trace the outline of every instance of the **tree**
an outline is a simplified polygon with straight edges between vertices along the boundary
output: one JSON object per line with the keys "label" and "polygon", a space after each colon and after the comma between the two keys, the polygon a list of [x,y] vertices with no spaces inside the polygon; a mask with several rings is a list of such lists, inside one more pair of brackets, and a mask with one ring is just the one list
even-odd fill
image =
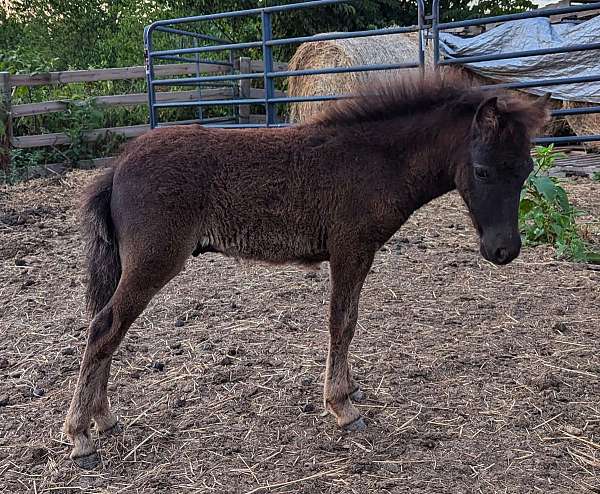
{"label": "tree", "polygon": [[528,0],[481,0],[474,7],[474,12],[479,16],[491,16],[502,15],[508,13],[513,13],[525,11],[536,8],[538,7]]}
{"label": "tree", "polygon": [[[163,2],[152,0],[80,0],[76,2],[69,0],[12,0],[10,11],[0,7],[0,53],[19,52],[19,57],[38,61],[46,60],[56,69],[71,69],[95,67],[110,67],[140,64],[144,61],[142,39],[143,27],[155,20],[261,7],[296,2],[300,0],[174,0]],[[348,3],[280,13],[273,16],[274,37],[281,38],[303,36],[332,31],[347,31],[417,24],[416,2],[405,0],[355,0]],[[526,10],[535,6],[528,0],[482,0],[475,5],[469,0],[441,0],[442,20],[447,21]],[[255,41],[260,39],[260,17],[252,16],[218,20],[203,26],[204,31],[232,41]],[[286,60],[293,52],[296,46],[286,46],[275,53],[278,58]],[[429,0],[427,10],[432,6]],[[31,67],[41,65],[37,62]]]}

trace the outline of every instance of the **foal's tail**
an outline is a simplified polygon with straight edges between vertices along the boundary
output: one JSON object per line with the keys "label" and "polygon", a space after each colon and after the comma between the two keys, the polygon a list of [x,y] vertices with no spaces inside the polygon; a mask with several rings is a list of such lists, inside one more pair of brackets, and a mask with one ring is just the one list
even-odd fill
{"label": "foal's tail", "polygon": [[121,265],[117,241],[111,216],[110,208],[114,170],[110,169],[98,178],[88,187],[83,196],[82,207],[82,220],[83,232],[86,242],[87,268],[88,279],[87,283],[86,304],[89,311],[95,316],[108,302],[115,291],[121,275]]}

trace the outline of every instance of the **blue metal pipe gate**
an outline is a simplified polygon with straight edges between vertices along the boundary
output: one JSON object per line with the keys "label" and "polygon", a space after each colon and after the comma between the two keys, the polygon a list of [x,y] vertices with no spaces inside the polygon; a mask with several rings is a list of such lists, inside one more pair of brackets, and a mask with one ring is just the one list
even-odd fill
{"label": "blue metal pipe gate", "polygon": [[[313,0],[284,5],[158,21],[145,28],[144,37],[150,123],[152,128],[164,125],[159,122],[159,108],[198,107],[198,123],[227,128],[262,127],[281,127],[289,124],[277,122],[276,105],[301,102],[325,101],[353,97],[348,94],[327,94],[315,96],[277,97],[276,93],[275,80],[286,77],[420,68],[425,71],[425,47],[428,42],[433,42],[433,63],[435,68],[448,65],[519,58],[577,51],[600,50],[600,43],[577,44],[565,47],[443,59],[440,50],[440,33],[448,29],[495,23],[528,18],[541,17],[600,9],[600,2],[452,22],[440,22],[440,0],[433,0],[431,15],[426,15],[424,0],[417,0],[418,25],[361,31],[332,33],[281,39],[273,39],[271,16],[285,12],[330,5],[347,3],[352,0]],[[375,36],[410,32],[419,32],[419,42],[414,62],[360,65],[291,71],[274,69],[273,47],[319,41]],[[260,98],[203,99],[199,90],[199,98],[194,101],[180,101],[156,102],[156,88],[162,86],[188,86],[201,87],[217,83],[237,83],[246,79],[263,80],[264,96]],[[260,41],[237,43],[210,35],[178,28],[181,24],[190,25],[221,19],[260,16],[262,36]],[[263,105],[265,110],[265,123],[238,123],[236,115],[214,124],[202,119],[202,108],[209,106],[227,106],[235,109],[241,105]],[[600,61],[598,75],[582,77],[552,78],[521,83],[492,84],[485,87],[518,89],[600,81]],[[157,60],[162,60],[197,64],[196,77],[160,79],[156,77],[155,67]],[[235,64],[235,57],[238,52],[247,49],[262,50],[263,66],[262,72],[240,73]],[[194,46],[189,48],[154,50],[154,36],[157,32],[193,39]],[[600,141],[600,134],[583,136],[541,137],[534,140],[538,144],[559,143],[575,143]],[[553,110],[553,116],[578,115],[600,113],[600,106],[589,106],[577,108]],[[229,67],[231,74],[200,76],[200,64],[216,64]],[[227,60],[200,59],[200,54],[216,53],[228,52]]]}

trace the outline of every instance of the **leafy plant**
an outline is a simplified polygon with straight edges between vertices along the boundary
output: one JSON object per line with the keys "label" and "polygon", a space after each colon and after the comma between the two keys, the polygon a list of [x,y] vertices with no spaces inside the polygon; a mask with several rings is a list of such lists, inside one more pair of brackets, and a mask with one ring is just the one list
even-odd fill
{"label": "leafy plant", "polygon": [[595,181],[600,182],[600,171],[597,171],[592,174],[592,179]]}
{"label": "leafy plant", "polygon": [[566,191],[561,187],[556,178],[547,175],[548,170],[553,166],[555,160],[560,154],[554,151],[554,145],[546,147],[536,147],[535,165],[534,170],[525,183],[521,195],[519,214],[520,227],[525,244],[532,245],[549,244],[555,246],[558,257],[581,262],[600,263],[600,253],[594,252],[584,237],[575,219],[582,214],[570,202]]}

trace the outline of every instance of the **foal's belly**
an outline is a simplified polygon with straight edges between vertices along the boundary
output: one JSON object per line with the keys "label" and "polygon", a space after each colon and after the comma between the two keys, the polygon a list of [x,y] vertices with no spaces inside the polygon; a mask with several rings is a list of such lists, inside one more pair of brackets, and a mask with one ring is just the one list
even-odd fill
{"label": "foal's belly", "polygon": [[327,236],[324,228],[296,222],[294,224],[285,221],[279,222],[268,221],[236,222],[233,218],[229,224],[221,228],[203,228],[198,236],[196,246],[193,255],[198,255],[210,252],[217,252],[233,258],[264,262],[272,264],[285,264],[290,263],[299,264],[311,267],[329,259],[329,254],[327,248]]}

